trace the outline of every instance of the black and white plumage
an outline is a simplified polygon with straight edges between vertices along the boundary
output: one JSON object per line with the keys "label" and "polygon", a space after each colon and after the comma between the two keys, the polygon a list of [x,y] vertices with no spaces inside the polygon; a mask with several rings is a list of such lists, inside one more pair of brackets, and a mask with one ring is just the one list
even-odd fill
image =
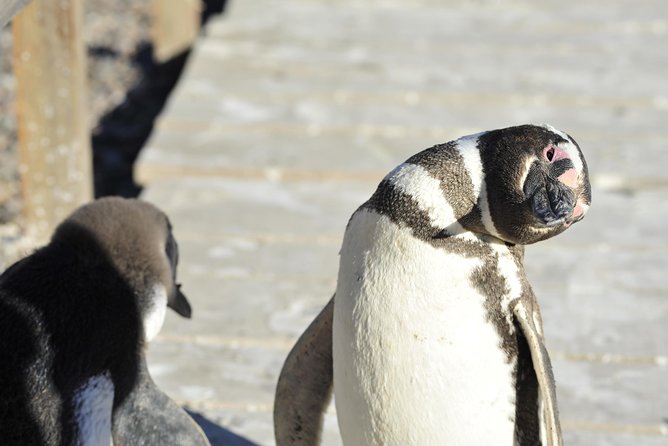
{"label": "black and white plumage", "polygon": [[147,202],[117,198],[105,198],[79,208],[57,228],[49,244],[8,268],[0,277],[0,442],[4,445],[50,445],[107,444],[122,445],[205,445],[209,443],[191,418],[156,387],[146,369],[145,346],[160,331],[168,305],[185,317],[190,317],[190,306],[175,280],[178,251],[167,216]]}
{"label": "black and white plumage", "polygon": [[557,235],[586,214],[591,198],[587,167],[577,143],[569,136],[549,126],[526,125],[472,135],[419,152],[386,176],[372,197],[353,214],[343,240],[336,294],[298,341],[286,361],[278,382],[274,414],[277,445],[313,445],[319,442],[322,419],[333,385],[340,430],[345,445],[470,444],[519,445],[562,445],[554,382],[544,341],[538,304],[523,269],[523,246]]}

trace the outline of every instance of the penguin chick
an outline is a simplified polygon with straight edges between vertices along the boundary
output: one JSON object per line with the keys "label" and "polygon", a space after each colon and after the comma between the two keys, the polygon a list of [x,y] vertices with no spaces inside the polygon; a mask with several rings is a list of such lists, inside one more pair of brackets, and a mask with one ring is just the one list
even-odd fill
{"label": "penguin chick", "polygon": [[[57,227],[49,244],[11,266],[0,277],[0,443],[8,445],[89,445],[108,444],[121,445],[205,445],[209,443],[191,418],[156,387],[146,369],[145,346],[160,332],[168,305],[184,317],[191,317],[191,307],[176,281],[178,249],[167,217],[151,204],[134,199],[104,198],[81,207]],[[178,436],[166,436],[158,432],[178,433]]]}
{"label": "penguin chick", "polygon": [[333,387],[340,431],[345,445],[430,445],[443,444],[517,446],[562,445],[553,374],[544,341],[539,307],[523,268],[524,246],[559,234],[584,217],[592,200],[587,166],[577,143],[568,135],[550,126],[523,125],[469,136],[419,152],[385,176],[373,196],[353,214],[347,226],[342,244],[336,294],[297,342],[287,358],[278,380],[274,409],[275,438],[278,446],[319,444],[324,412]]}

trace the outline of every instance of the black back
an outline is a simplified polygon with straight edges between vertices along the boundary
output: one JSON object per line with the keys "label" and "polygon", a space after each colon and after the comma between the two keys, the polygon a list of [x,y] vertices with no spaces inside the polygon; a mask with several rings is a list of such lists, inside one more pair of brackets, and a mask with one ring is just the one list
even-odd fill
{"label": "black back", "polygon": [[77,434],[73,418],[73,392],[93,376],[108,372],[115,386],[114,408],[122,403],[137,379],[139,359],[143,352],[142,321],[133,291],[96,239],[88,230],[75,224],[60,227],[63,235],[47,246],[9,268],[0,278],[0,442],[5,445],[47,445],[70,444]]}

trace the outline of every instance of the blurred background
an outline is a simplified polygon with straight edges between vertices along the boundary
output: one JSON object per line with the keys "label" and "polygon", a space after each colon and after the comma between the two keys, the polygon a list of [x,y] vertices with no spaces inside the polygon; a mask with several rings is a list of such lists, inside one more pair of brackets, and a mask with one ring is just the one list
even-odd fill
{"label": "blurred background", "polygon": [[[589,165],[593,189],[592,207],[586,218],[561,236],[527,248],[526,267],[542,309],[548,346],[553,360],[566,445],[668,445],[668,236],[665,229],[668,216],[668,3],[662,0],[501,1],[291,0],[278,3],[266,0],[195,4],[166,32],[169,38],[198,23],[186,44],[161,54],[160,23],[165,23],[156,0],[122,1],[84,0],[80,39],[86,49],[85,104],[81,106],[90,148],[77,148],[93,167],[78,186],[46,185],[77,204],[76,193],[137,195],[156,204],[170,215],[182,253],[179,276],[195,310],[191,322],[169,315],[164,329],[149,351],[150,369],[158,385],[193,414],[215,445],[273,445],[271,413],[275,383],[283,361],[294,341],[329,299],[335,287],[340,243],[349,215],[369,197],[385,173],[419,150],[471,133],[525,123],[548,123],[569,133],[581,146]],[[25,209],[36,193],[25,184],[36,162],[24,160],[17,139],[17,80],[16,65],[31,58],[14,50],[11,28],[5,27],[0,38],[0,270],[39,242],[41,214]],[[340,445],[333,406],[326,417],[324,445]],[[49,141],[40,140],[42,158],[56,150]],[[171,0],[168,9],[184,4]]]}

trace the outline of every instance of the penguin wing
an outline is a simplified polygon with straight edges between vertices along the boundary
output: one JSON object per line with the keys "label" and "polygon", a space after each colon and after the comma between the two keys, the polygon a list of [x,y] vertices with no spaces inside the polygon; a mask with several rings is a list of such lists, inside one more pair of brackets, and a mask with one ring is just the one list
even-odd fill
{"label": "penguin wing", "polygon": [[112,423],[113,446],[210,446],[209,441],[202,430],[187,413],[156,386],[149,374],[144,363],[140,368],[136,384],[130,392],[114,410]]}
{"label": "penguin wing", "polygon": [[334,303],[334,296],[301,336],[287,357],[278,380],[274,406],[274,419],[275,437],[277,446],[311,446],[319,444],[325,411],[331,398],[333,378],[332,339],[332,326]]}
{"label": "penguin wing", "polygon": [[530,350],[531,356],[539,387],[543,413],[543,422],[545,426],[545,431],[547,446],[563,446],[563,440],[558,416],[558,412],[556,398],[556,388],[549,356],[544,344],[542,336],[537,329],[533,312],[528,311],[524,302],[520,300],[513,309],[514,316],[519,324],[526,339]]}

